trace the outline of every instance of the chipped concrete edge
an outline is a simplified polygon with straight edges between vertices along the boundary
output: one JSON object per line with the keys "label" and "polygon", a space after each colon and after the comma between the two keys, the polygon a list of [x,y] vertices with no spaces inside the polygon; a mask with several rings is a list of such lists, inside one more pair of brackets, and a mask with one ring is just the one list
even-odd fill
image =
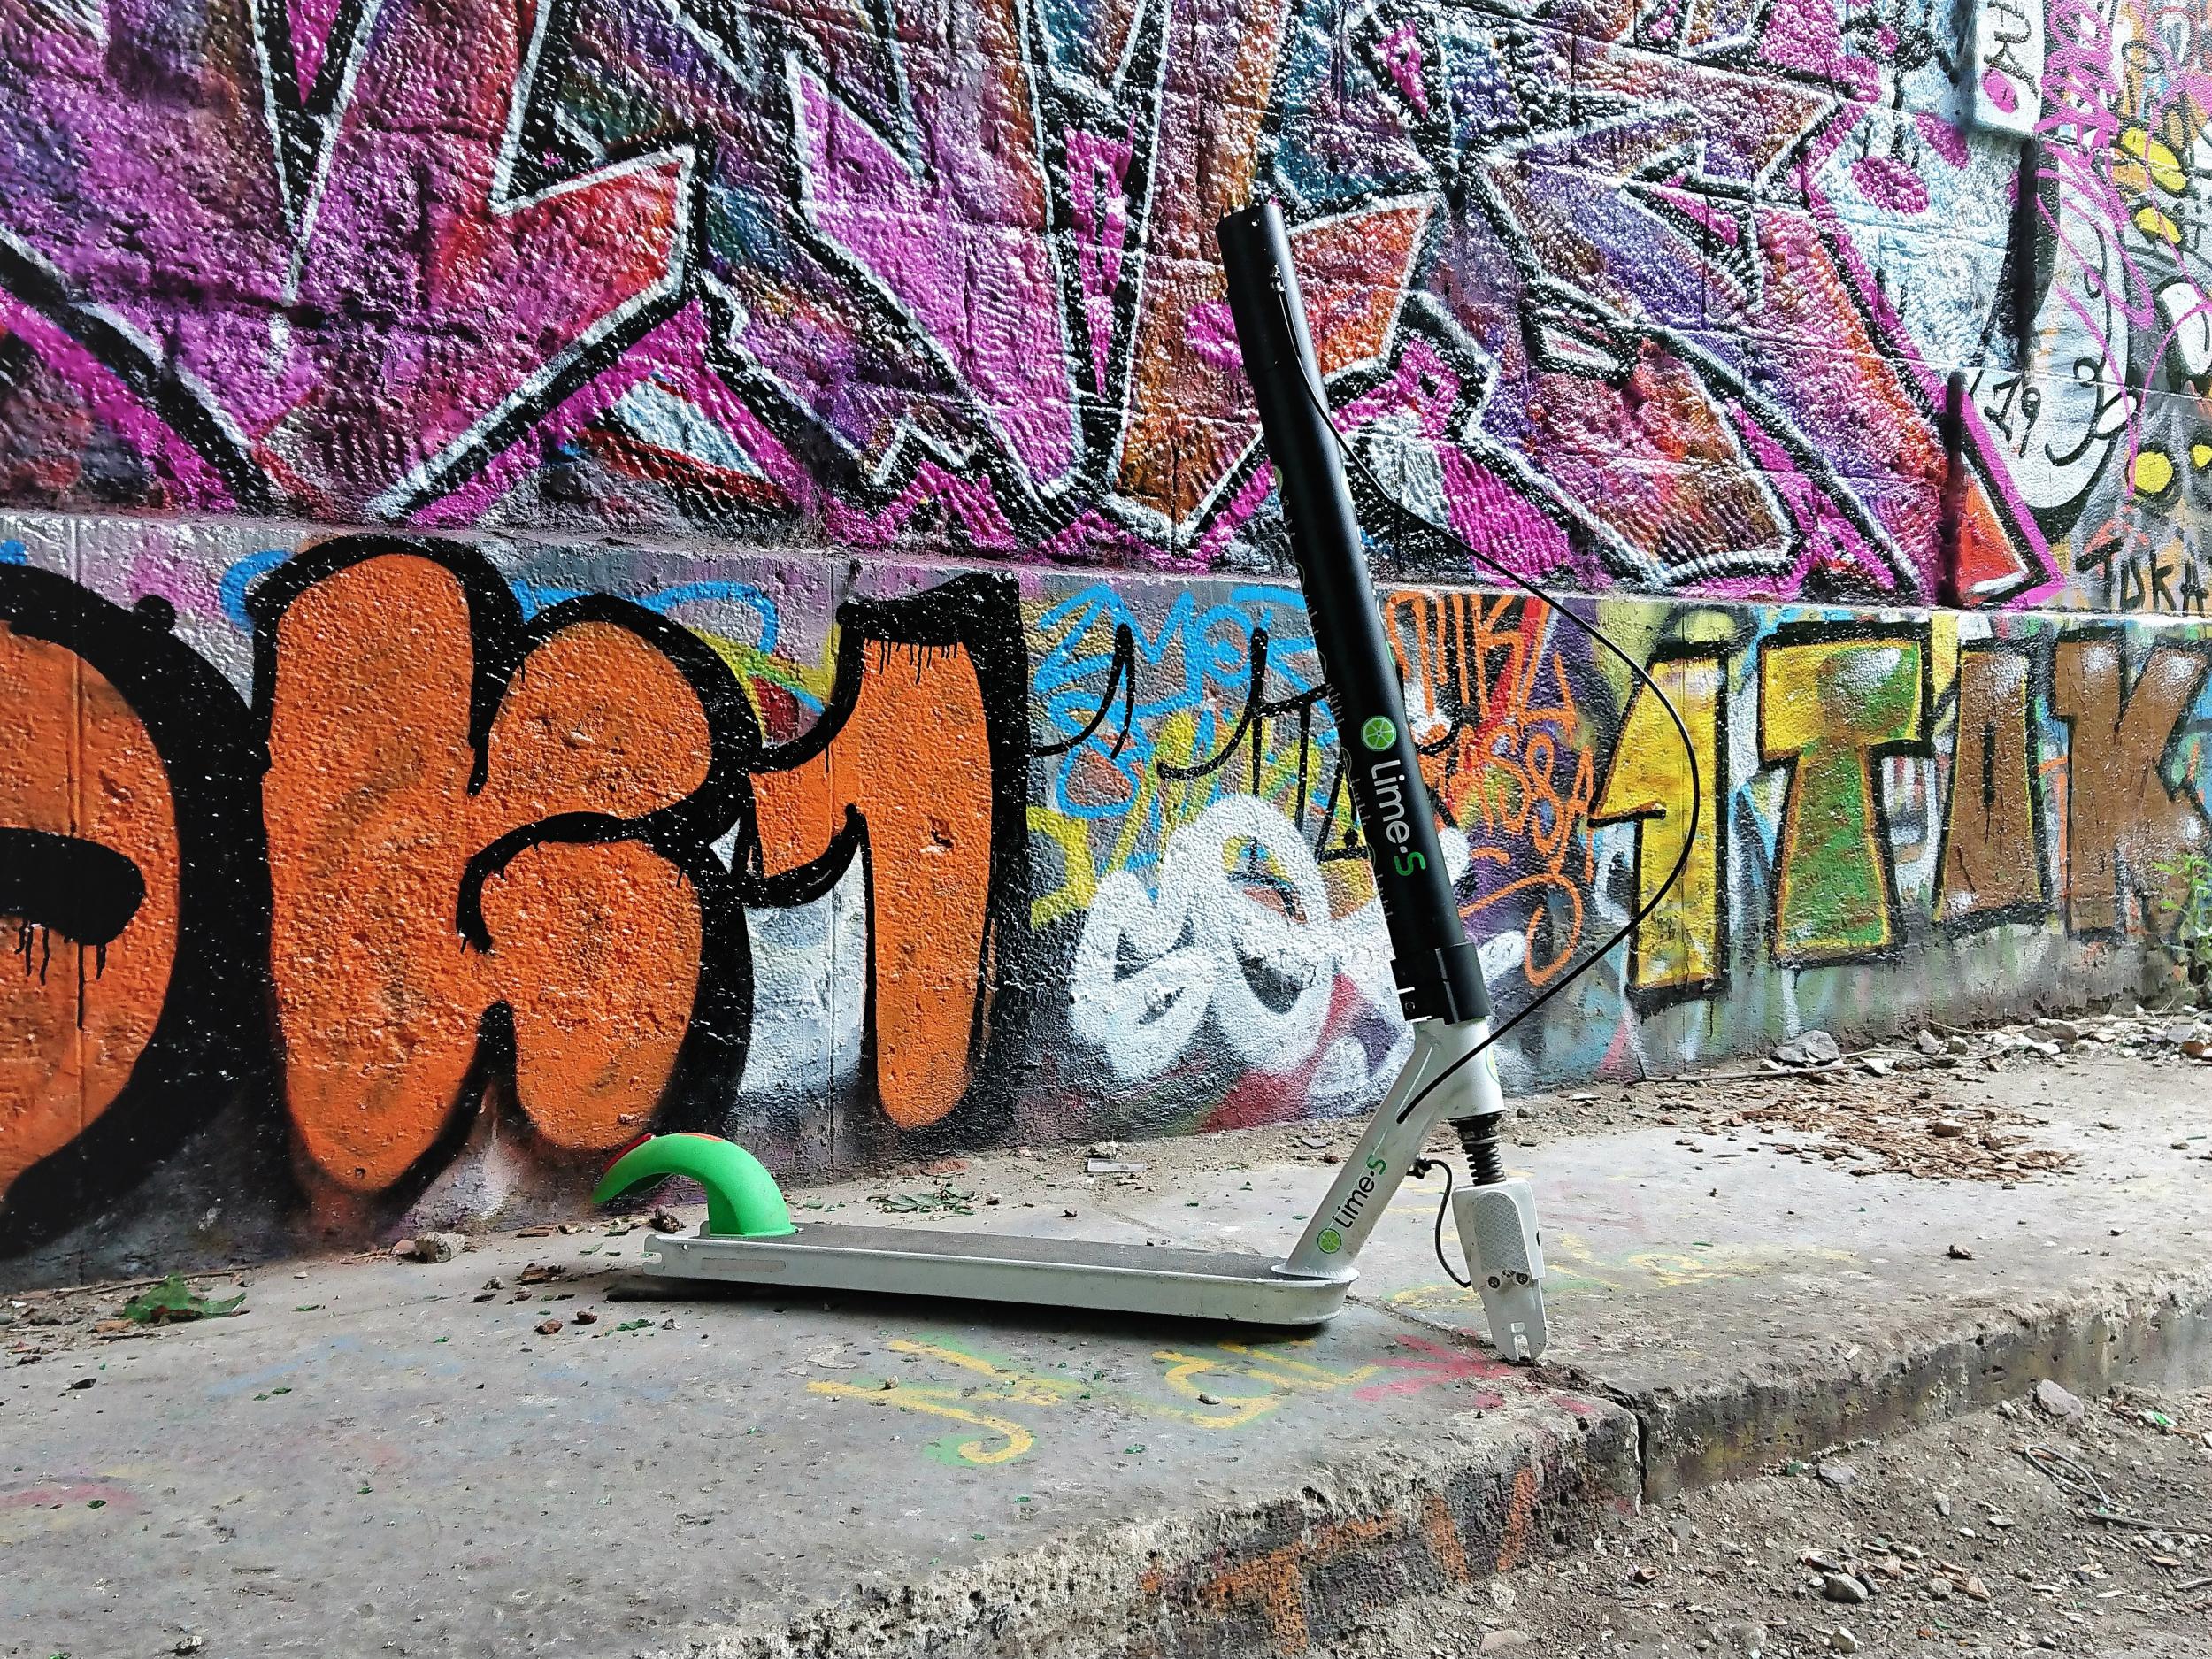
{"label": "chipped concrete edge", "polygon": [[2200,1386],[2212,1377],[2212,1268],[2159,1272],[2107,1286],[2062,1290],[1997,1304],[1973,1303],[1944,1325],[1900,1333],[1859,1333],[1862,1352],[1826,1368],[1799,1364],[1724,1378],[1694,1391],[1610,1383],[1594,1385],[1635,1415],[1641,1428],[1644,1502],[1652,1502],[1863,1438],[1878,1438],[2020,1396],[2046,1377],[2079,1394],[2094,1395],[2118,1383]]}
{"label": "chipped concrete edge", "polygon": [[1967,1317],[1864,1341],[1864,1353],[1825,1367],[1798,1364],[1723,1379],[1698,1390],[1586,1383],[1589,1396],[1556,1392],[1481,1418],[1440,1412],[1432,1436],[1349,1447],[1332,1471],[1296,1491],[1112,1525],[918,1578],[864,1580],[850,1595],[796,1610],[763,1606],[725,1627],[641,1659],[982,1659],[1289,1658],[1356,1628],[1398,1599],[1447,1591],[1589,1539],[1602,1516],[1863,1438],[1878,1438],[2020,1396],[2043,1377],[2092,1395],[2116,1383],[2199,1384],[2212,1374],[2212,1269],[2167,1272],[1967,1309]]}
{"label": "chipped concrete edge", "polygon": [[1448,1590],[1588,1540],[1603,1514],[1632,1509],[1639,1498],[1640,1459],[1635,1417],[1608,1402],[1556,1394],[1486,1415],[1440,1412],[1433,1436],[1348,1448],[1332,1468],[1295,1491],[1113,1525],[910,1580],[865,1580],[849,1595],[800,1610],[764,1607],[680,1647],[653,1650],[645,1659],[886,1659],[911,1655],[1025,1659],[1127,1659],[1202,1654],[1211,1659],[1294,1655],[1348,1632],[1405,1597]]}

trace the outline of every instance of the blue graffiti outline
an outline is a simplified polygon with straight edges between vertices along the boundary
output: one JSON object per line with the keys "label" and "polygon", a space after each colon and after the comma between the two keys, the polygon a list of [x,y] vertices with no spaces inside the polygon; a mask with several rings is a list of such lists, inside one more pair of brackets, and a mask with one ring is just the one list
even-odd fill
{"label": "blue graffiti outline", "polygon": [[[1263,583],[1233,587],[1225,603],[1201,609],[1188,589],[1178,594],[1156,628],[1147,628],[1121,591],[1099,583],[1048,608],[1035,624],[1039,638],[1052,641],[1039,652],[1033,669],[1033,695],[1050,728],[1064,738],[1080,731],[1094,716],[1113,660],[1110,649],[1081,651],[1079,642],[1126,626],[1134,642],[1140,686],[1130,728],[1119,755],[1120,723],[1112,712],[1082,743],[1056,758],[1047,796],[1052,810],[1078,821],[1110,820],[1125,814],[1140,795],[1158,759],[1152,732],[1156,723],[1182,711],[1194,715],[1197,752],[1210,753],[1225,736],[1248,691],[1253,630],[1264,626],[1270,633],[1269,676],[1294,696],[1317,684],[1299,664],[1315,651],[1302,595],[1296,589]],[[1125,780],[1119,798],[1079,802],[1071,794],[1077,769],[1087,752],[1090,777],[1102,765]],[[1156,860],[1162,831],[1162,803],[1156,794],[1130,864],[1141,869]],[[1334,723],[1325,701],[1317,705],[1312,738],[1324,752],[1336,742]],[[1317,767],[1308,789],[1316,795],[1326,785]]]}
{"label": "blue graffiti outline", "polygon": [[223,573],[219,583],[219,602],[226,618],[242,632],[251,634],[256,625],[246,606],[251,584],[293,557],[295,549],[269,547],[248,555],[231,565]]}

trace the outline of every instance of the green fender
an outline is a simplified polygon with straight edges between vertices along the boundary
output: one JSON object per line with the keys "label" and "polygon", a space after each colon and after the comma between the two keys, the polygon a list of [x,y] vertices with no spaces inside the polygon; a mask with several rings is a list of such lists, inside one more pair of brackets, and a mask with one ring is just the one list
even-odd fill
{"label": "green fender", "polygon": [[604,1173],[592,1194],[594,1204],[604,1204],[636,1188],[671,1176],[686,1176],[702,1184],[708,1196],[708,1236],[763,1238],[787,1235],[795,1231],[785,1200],[772,1177],[757,1157],[733,1141],[704,1133],[681,1133],[649,1137],[626,1151]]}

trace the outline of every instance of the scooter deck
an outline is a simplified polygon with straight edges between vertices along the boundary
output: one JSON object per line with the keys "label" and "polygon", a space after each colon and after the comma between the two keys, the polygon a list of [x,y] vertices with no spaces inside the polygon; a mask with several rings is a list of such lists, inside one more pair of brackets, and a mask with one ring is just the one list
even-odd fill
{"label": "scooter deck", "polygon": [[784,1236],[761,1239],[692,1235],[653,1235],[645,1241],[643,1271],[671,1277],[756,1284],[764,1289],[845,1290],[1179,1317],[1276,1326],[1324,1323],[1340,1309],[1352,1277],[1321,1279],[1286,1276],[1269,1258],[1256,1255],[910,1228],[812,1223]]}

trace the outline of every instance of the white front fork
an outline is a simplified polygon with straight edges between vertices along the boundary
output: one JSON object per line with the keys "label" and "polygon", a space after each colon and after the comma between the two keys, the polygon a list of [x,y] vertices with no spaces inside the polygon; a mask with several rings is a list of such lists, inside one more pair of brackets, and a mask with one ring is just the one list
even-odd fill
{"label": "white front fork", "polygon": [[1460,1188],[1454,1195],[1454,1217],[1471,1279],[1484,1305],[1494,1348],[1506,1361],[1534,1363],[1542,1354],[1548,1341],[1542,1290],[1544,1261],[1532,1190],[1526,1180],[1509,1180]]}
{"label": "white front fork", "polygon": [[[1479,1051],[1489,1034],[1488,1020],[1414,1022],[1412,1054],[1298,1242],[1276,1271],[1294,1277],[1347,1279],[1356,1277],[1354,1260],[1421,1152],[1432,1129],[1440,1119],[1502,1116],[1504,1104],[1492,1055]],[[1500,1355],[1509,1359],[1532,1361],[1543,1352],[1542,1256],[1532,1197],[1525,1182],[1510,1181],[1463,1189],[1454,1197],[1455,1221]]]}
{"label": "white front fork", "polygon": [[1320,1207],[1314,1212],[1299,1242],[1278,1271],[1296,1277],[1348,1279],[1356,1275],[1352,1261],[1374,1229],[1440,1118],[1503,1111],[1503,1102],[1492,1059],[1486,1053],[1466,1062],[1408,1113],[1406,1104],[1448,1068],[1475,1051],[1489,1033],[1486,1019],[1450,1024],[1425,1018],[1412,1023],[1412,1053]]}

